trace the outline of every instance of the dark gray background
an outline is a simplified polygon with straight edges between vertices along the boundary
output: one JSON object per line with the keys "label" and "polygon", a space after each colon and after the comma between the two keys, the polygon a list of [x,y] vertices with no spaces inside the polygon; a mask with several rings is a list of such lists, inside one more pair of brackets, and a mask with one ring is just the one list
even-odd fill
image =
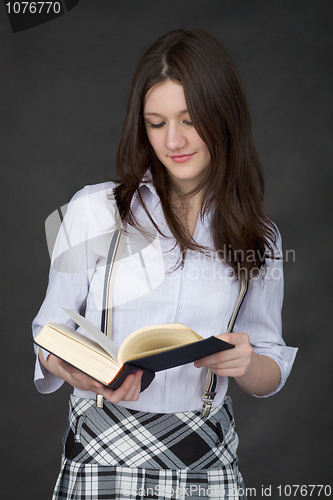
{"label": "dark gray background", "polygon": [[32,385],[34,358],[29,326],[43,299],[46,287],[49,262],[43,223],[49,214],[68,201],[74,193],[85,185],[101,182],[115,175],[114,160],[132,74],[144,49],[160,35],[172,28],[197,26],[207,30],[223,44],[233,59],[246,88],[252,111],[255,141],[263,162],[267,181],[267,197],[272,216],[283,234],[284,250],[295,250],[295,262],[285,263],[284,336],[288,344],[300,347],[293,371],[284,390],[272,398],[259,399],[243,394],[233,382],[231,387],[240,442],[240,464],[247,486],[256,488],[257,498],[261,498],[261,486],[272,486],[271,499],[279,498],[276,487],[295,484],[332,484],[332,330],[329,315],[330,308],[331,230],[330,205],[332,162],[332,73],[333,3],[329,1],[291,0],[276,1],[220,0],[141,1],[81,0],[73,10],[56,20],[32,29],[12,34],[3,3],[0,7],[1,106],[2,128],[0,136],[2,224],[2,311],[1,315],[2,389],[2,483],[0,487],[5,499],[46,500],[50,498],[60,461],[61,439],[66,423],[69,387],[50,395],[40,395]]}

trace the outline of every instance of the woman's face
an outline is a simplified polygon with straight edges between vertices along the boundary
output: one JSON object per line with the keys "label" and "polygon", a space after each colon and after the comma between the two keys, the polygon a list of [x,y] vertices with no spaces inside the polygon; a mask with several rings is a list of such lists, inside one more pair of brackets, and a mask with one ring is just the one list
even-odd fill
{"label": "woman's face", "polygon": [[188,191],[196,187],[203,178],[211,161],[209,150],[195,129],[191,122],[182,85],[167,79],[166,81],[155,85],[149,90],[146,96],[144,106],[144,117],[148,138],[157,156],[168,171],[170,175],[180,188]]}

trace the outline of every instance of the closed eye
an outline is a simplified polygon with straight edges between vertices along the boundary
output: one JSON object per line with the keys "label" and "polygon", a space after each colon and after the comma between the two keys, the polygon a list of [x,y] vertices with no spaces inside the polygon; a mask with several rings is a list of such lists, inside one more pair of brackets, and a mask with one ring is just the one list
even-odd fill
{"label": "closed eye", "polygon": [[154,124],[150,122],[147,123],[149,123],[149,127],[154,128],[160,128],[166,123],[164,122],[159,123],[155,124]]}

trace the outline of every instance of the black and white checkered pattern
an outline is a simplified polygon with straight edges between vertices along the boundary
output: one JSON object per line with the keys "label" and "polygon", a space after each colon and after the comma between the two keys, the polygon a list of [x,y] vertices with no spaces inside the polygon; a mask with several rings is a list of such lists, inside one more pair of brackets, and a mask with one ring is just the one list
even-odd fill
{"label": "black and white checkered pattern", "polygon": [[71,396],[69,424],[64,440],[64,454],[62,468],[56,486],[53,499],[96,500],[156,498],[156,499],[213,498],[244,499],[242,478],[238,469],[236,453],[238,442],[233,419],[231,401],[228,397],[222,407],[213,408],[208,419],[202,419],[200,410],[173,414],[162,414],[142,412],[127,409],[105,401],[102,409],[96,407],[95,401]]}

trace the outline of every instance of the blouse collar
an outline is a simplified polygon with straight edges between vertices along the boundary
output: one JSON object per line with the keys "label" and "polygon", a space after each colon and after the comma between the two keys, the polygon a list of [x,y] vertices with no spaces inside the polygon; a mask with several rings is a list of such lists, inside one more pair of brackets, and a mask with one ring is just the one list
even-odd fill
{"label": "blouse collar", "polygon": [[142,180],[139,185],[138,189],[142,192],[148,189],[152,195],[158,197],[156,190],[153,184],[153,180],[150,168],[148,168],[143,177]]}

